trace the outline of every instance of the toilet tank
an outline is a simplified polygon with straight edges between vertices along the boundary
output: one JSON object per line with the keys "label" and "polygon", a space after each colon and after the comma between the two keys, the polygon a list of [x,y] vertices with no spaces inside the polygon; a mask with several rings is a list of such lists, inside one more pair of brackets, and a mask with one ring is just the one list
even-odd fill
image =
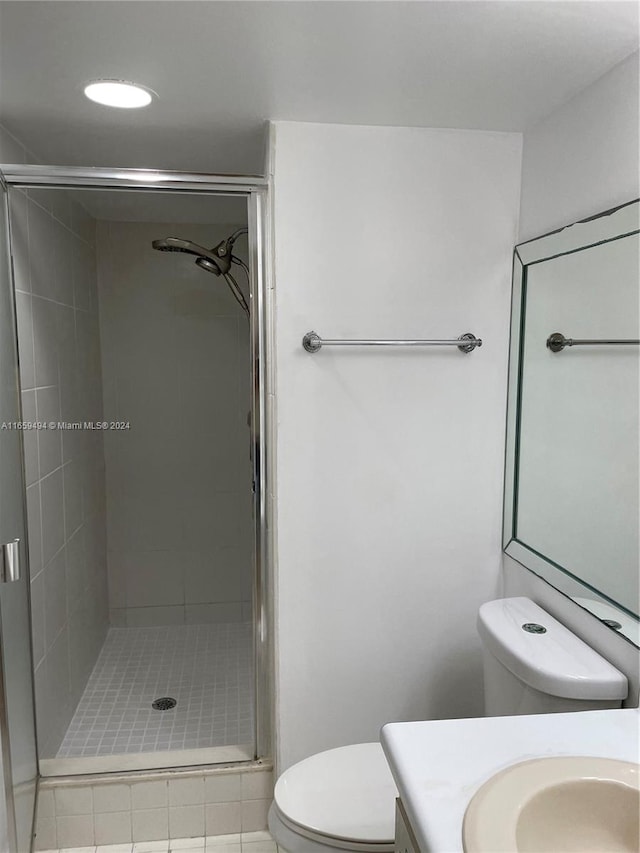
{"label": "toilet tank", "polygon": [[619,708],[628,691],[627,678],[585,643],[530,599],[521,597],[490,601],[480,607],[477,625],[483,648],[485,716],[495,716],[546,713]]}

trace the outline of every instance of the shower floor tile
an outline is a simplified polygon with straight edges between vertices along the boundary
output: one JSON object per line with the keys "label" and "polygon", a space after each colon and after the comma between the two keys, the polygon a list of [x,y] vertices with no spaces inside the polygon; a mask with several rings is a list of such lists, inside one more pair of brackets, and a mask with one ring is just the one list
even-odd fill
{"label": "shower floor tile", "polygon": [[[95,667],[59,750],[57,758],[93,756],[228,746],[253,743],[253,681],[251,624],[245,622],[145,628],[111,628]],[[153,710],[152,703],[161,696],[177,699],[176,707],[165,711]]]}

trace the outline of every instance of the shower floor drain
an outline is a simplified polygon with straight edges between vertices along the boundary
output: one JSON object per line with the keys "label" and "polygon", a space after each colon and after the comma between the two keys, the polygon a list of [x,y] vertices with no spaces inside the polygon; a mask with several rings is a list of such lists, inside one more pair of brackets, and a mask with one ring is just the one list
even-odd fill
{"label": "shower floor drain", "polygon": [[152,706],[154,710],[164,711],[169,710],[173,708],[177,705],[176,699],[169,697],[162,697],[153,701]]}

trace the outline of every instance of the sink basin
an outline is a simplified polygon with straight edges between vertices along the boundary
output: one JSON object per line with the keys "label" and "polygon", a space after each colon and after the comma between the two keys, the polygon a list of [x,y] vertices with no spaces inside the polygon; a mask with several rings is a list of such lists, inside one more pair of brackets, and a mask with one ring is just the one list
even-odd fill
{"label": "sink basin", "polygon": [[463,826],[463,847],[466,853],[636,853],[640,848],[640,767],[634,763],[604,758],[576,756],[534,759],[507,767],[487,781],[474,795],[466,810]]}

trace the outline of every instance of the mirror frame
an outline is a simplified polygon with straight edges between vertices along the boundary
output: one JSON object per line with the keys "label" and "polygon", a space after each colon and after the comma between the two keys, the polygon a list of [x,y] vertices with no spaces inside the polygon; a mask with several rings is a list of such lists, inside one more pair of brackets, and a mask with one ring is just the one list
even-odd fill
{"label": "mirror frame", "polygon": [[518,539],[516,534],[517,512],[517,473],[521,396],[522,352],[524,313],[529,265],[639,233],[640,200],[637,199],[518,245],[514,248],[508,381],[503,519],[503,549],[506,554],[600,619],[612,618],[622,624],[616,631],[635,645],[640,647],[640,625],[637,615],[541,553]]}

